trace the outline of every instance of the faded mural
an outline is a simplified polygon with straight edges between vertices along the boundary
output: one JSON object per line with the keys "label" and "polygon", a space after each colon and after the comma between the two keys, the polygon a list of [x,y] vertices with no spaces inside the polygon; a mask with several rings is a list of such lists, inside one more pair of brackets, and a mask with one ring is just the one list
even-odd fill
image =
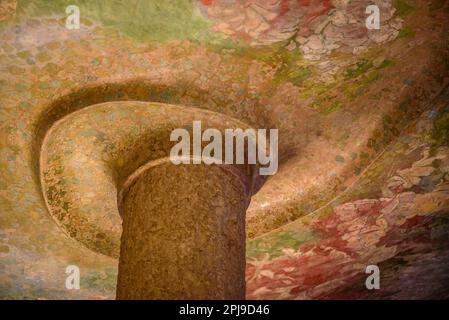
{"label": "faded mural", "polygon": [[[449,2],[445,0],[188,0],[166,1],[0,0],[0,299],[116,299],[117,281],[141,281],[142,298],[227,298],[235,295],[212,296],[202,285],[211,285],[208,280],[191,277],[191,285],[179,285],[187,271],[208,270],[207,278],[222,291],[241,290],[248,299],[449,299],[449,27]],[[263,178],[250,176],[251,168],[231,168],[232,175],[251,183],[241,184],[212,170],[162,169],[146,179],[147,184],[164,188],[154,193],[142,183],[131,186],[142,165],[168,156],[171,130],[180,127],[190,130],[192,121],[201,119],[206,127],[224,129],[236,126],[279,130],[279,169],[275,175]],[[146,262],[173,286],[173,295],[163,296],[149,276],[133,280],[119,274],[119,268],[145,268]],[[120,260],[133,250],[154,242],[161,250],[142,248],[146,255],[169,256],[168,260],[149,259],[134,267]],[[132,234],[138,224],[122,216],[127,212],[158,212],[157,219],[142,219],[141,238]],[[80,289],[66,289],[67,267],[73,265],[80,267]],[[367,267],[375,265],[380,273],[380,289],[366,289]],[[366,25],[368,4],[379,8],[380,29],[369,29]],[[72,4],[79,8],[80,28],[66,28],[72,11],[65,9]],[[228,289],[226,271],[219,269],[229,259],[224,269],[242,273]],[[153,205],[142,205],[140,187]],[[136,237],[125,244],[121,233]],[[209,221],[202,211],[221,217]]]}

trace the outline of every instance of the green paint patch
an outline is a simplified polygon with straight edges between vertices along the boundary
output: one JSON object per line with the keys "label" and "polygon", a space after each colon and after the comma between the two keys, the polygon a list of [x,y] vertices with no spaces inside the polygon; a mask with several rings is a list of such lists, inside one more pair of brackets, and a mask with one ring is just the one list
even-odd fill
{"label": "green paint patch", "polygon": [[86,286],[87,288],[94,289],[98,290],[104,293],[110,293],[114,292],[116,285],[117,274],[118,272],[116,268],[108,267],[99,272],[90,272],[83,276],[81,282],[81,286]]}
{"label": "green paint patch", "polygon": [[381,77],[380,73],[375,70],[370,72],[362,77],[355,80],[353,80],[347,83],[342,87],[342,91],[344,95],[348,98],[352,100],[363,93],[364,88],[371,83],[375,81],[380,79]]}
{"label": "green paint patch", "polygon": [[309,228],[304,228],[300,230],[290,231],[284,231],[258,239],[247,242],[246,249],[246,254],[248,258],[256,258],[268,254],[272,259],[286,254],[283,250],[288,249],[298,250],[301,245],[314,241],[318,238]]}
{"label": "green paint patch", "polygon": [[243,58],[249,61],[255,60],[270,64],[273,64],[275,59],[276,55],[281,48],[280,44],[274,44],[270,46],[257,47],[253,47],[242,41],[236,39],[232,39],[228,38],[220,42],[219,44],[213,43],[209,46],[209,49],[216,53],[222,54],[224,56],[228,55]]}
{"label": "green paint patch", "polygon": [[292,83],[297,86],[299,86],[303,84],[306,79],[310,77],[311,73],[310,69],[307,67],[289,67],[287,68],[281,68],[276,74],[274,80],[276,82],[281,83],[285,81],[288,81]]}
{"label": "green paint patch", "polygon": [[443,145],[445,146],[449,146],[449,112],[446,112],[436,117],[433,124],[434,126],[432,130],[431,136],[434,141],[435,145],[439,146]]}
{"label": "green paint patch", "polygon": [[379,69],[387,68],[395,65],[395,62],[391,60],[386,59],[386,60],[383,61],[378,68]]}
{"label": "green paint patch", "polygon": [[260,47],[251,47],[244,43],[236,41],[226,40],[222,46],[212,46],[213,50],[218,51],[222,54],[243,58],[249,61],[259,61],[267,64],[277,69],[273,79],[275,85],[287,82],[290,82],[296,86],[301,86],[305,85],[307,79],[312,76],[312,71],[310,67],[305,64],[302,55],[299,50],[289,51],[285,49],[285,41],[268,46]]}
{"label": "green paint patch", "polygon": [[67,212],[70,208],[70,203],[69,202],[65,202],[64,201],[63,206],[62,208]]}
{"label": "green paint patch", "polygon": [[31,53],[28,51],[22,51],[18,53],[17,52],[17,56],[22,59],[26,59],[31,57]]}
{"label": "green paint patch", "polygon": [[97,66],[101,64],[100,60],[98,58],[94,58],[91,63],[93,64],[91,65]]}
{"label": "green paint patch", "polygon": [[179,98],[176,92],[175,91],[170,89],[165,89],[167,90],[163,90],[160,94],[160,97],[162,101],[170,103],[174,103],[178,102]]}
{"label": "green paint patch", "polygon": [[33,1],[19,1],[17,9],[17,15],[19,19],[28,19],[32,17],[49,16],[53,15],[66,16],[65,9],[68,5],[77,5],[80,9],[82,25],[92,25],[90,20],[99,22],[105,26],[117,30],[138,41],[153,41],[158,42],[178,39],[205,42],[219,42],[225,38],[220,34],[213,32],[210,28],[210,23],[201,17],[197,12],[193,0],[148,1],[144,0],[121,1],[117,0],[112,1],[96,0],[37,0]]}
{"label": "green paint patch", "polygon": [[381,77],[380,73],[376,71],[372,71],[374,72],[371,72],[362,79],[362,84],[364,85],[369,84],[375,81],[380,79]]}
{"label": "green paint patch", "polygon": [[311,77],[311,71],[309,67],[301,65],[302,56],[298,50],[293,51],[289,51],[285,49],[281,49],[274,57],[273,61],[275,65],[280,65],[280,67],[277,71],[274,77],[274,83],[282,83],[288,81],[292,83],[297,86],[301,86],[307,78]]}
{"label": "green paint patch", "polygon": [[401,38],[414,38],[416,33],[414,30],[409,27],[404,27],[404,28],[400,30],[398,37]]}
{"label": "green paint patch", "polygon": [[39,53],[36,57],[39,62],[47,62],[51,60],[51,58],[49,54],[45,52],[40,52],[42,53]]}
{"label": "green paint patch", "polygon": [[360,94],[362,89],[359,82],[350,82],[343,86],[343,90],[342,91],[344,95],[348,98],[352,100]]}
{"label": "green paint patch", "polygon": [[361,174],[362,170],[363,169],[359,166],[355,166],[353,172],[355,176],[359,176]]}
{"label": "green paint patch", "polygon": [[43,90],[47,90],[49,88],[49,84],[46,82],[43,82],[39,83],[39,89]]}
{"label": "green paint patch", "polygon": [[328,115],[337,111],[340,109],[341,109],[342,105],[341,102],[337,101],[336,101],[329,105],[328,106],[319,112],[323,115]]}
{"label": "green paint patch", "polygon": [[301,89],[300,96],[302,99],[315,98],[323,95],[330,91],[333,87],[331,84],[315,83],[309,82]]}
{"label": "green paint patch", "polygon": [[7,68],[8,72],[12,74],[17,75],[24,74],[26,69],[22,68],[15,66],[10,66],[8,67]]}
{"label": "green paint patch", "polygon": [[356,65],[347,69],[344,73],[345,80],[346,79],[351,79],[356,78],[365,73],[370,69],[373,67],[373,63],[370,61],[364,59],[364,60],[359,61]]}
{"label": "green paint patch", "polygon": [[396,15],[398,15],[400,17],[404,17],[406,16],[414,10],[413,6],[410,5],[408,1],[404,0],[395,0],[394,2],[394,6],[396,9]]}

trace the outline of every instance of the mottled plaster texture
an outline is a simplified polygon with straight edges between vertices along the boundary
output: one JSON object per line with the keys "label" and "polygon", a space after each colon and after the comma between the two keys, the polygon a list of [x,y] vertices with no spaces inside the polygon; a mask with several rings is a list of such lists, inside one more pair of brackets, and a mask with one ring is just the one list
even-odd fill
{"label": "mottled plaster texture", "polygon": [[[356,299],[449,298],[449,175],[449,76],[449,2],[444,0],[308,1],[209,1],[112,1],[109,7],[102,1],[5,1],[0,6],[0,299],[227,298],[270,299]],[[266,179],[256,176],[254,167],[180,166],[158,165],[145,170],[147,164],[166,158],[172,145],[168,136],[175,127],[191,131],[192,120],[202,120],[203,128],[279,128],[279,171]],[[367,30],[364,26],[365,6],[375,1],[383,16],[380,30]],[[381,269],[381,290],[365,290],[365,268],[374,263]],[[65,6],[80,5],[81,29],[67,30]],[[81,273],[80,290],[66,290],[66,266],[78,265]]]}
{"label": "mottled plaster texture", "polygon": [[[123,207],[123,230],[118,278],[117,299],[149,299],[153,298],[176,299],[243,299],[245,295],[245,214],[249,195],[245,191],[247,182],[243,175],[216,166],[198,165],[193,166],[187,165],[175,166],[168,162],[164,162],[147,170],[130,189],[125,197]],[[167,197],[168,193],[175,196]]]}

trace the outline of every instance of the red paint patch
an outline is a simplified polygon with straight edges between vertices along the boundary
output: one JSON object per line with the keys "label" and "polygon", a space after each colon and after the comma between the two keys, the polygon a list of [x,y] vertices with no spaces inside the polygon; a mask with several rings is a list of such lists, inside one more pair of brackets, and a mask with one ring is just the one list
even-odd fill
{"label": "red paint patch", "polygon": [[213,0],[200,0],[203,5],[208,6],[212,4]]}

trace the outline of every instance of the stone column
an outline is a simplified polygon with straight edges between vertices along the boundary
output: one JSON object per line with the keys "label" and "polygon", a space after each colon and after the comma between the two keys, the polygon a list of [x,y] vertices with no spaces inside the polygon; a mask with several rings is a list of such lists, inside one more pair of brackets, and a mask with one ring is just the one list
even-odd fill
{"label": "stone column", "polygon": [[174,165],[167,160],[147,168],[138,174],[129,185],[120,205],[123,222],[117,291],[117,299],[245,299],[245,213],[249,200],[247,176],[236,166],[202,165]]}

